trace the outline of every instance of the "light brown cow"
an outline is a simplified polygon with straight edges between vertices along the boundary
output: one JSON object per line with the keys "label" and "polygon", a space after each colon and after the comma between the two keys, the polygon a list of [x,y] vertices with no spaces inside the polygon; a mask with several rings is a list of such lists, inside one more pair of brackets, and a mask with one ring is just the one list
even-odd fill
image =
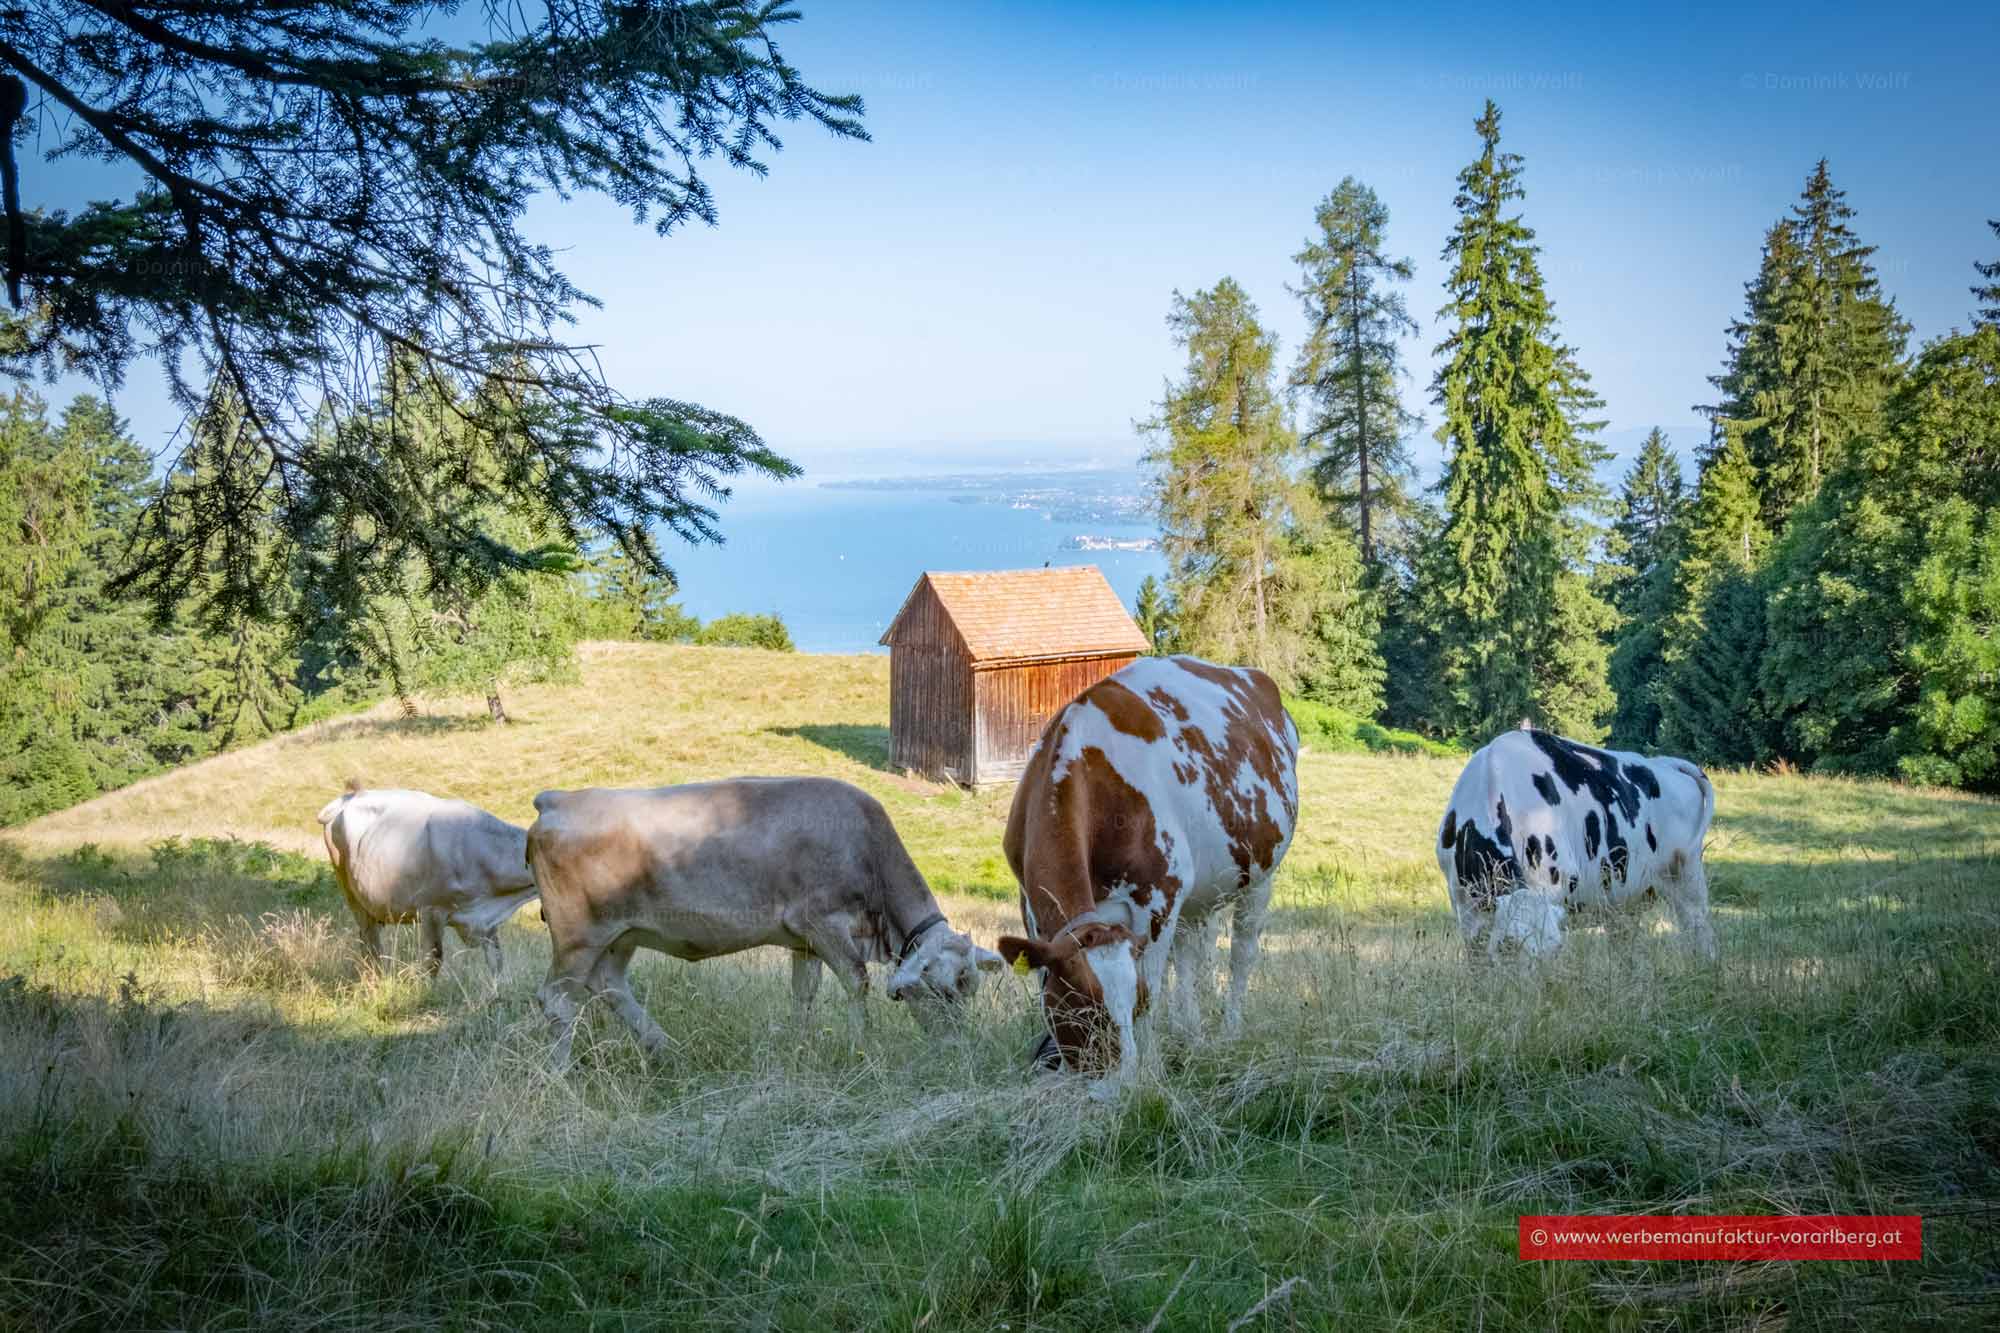
{"label": "light brown cow", "polygon": [[434,976],[442,966],[442,931],[448,923],[468,946],[478,943],[497,980],[503,963],[497,928],[537,895],[534,880],[525,862],[526,831],[468,803],[405,789],[367,789],[351,780],[346,793],[327,803],[318,813],[327,853],[371,961],[386,961],[379,930],[382,925],[418,921],[429,970]]}
{"label": "light brown cow", "polygon": [[1000,968],[1002,959],[951,929],[879,802],[847,783],[817,778],[743,778],[645,790],[548,791],[534,798],[538,816],[528,835],[528,855],[541,889],[554,955],[540,999],[555,1032],[557,1064],[567,1064],[580,1000],[602,995],[652,1055],[662,1054],[672,1043],[631,993],[625,969],[641,945],[687,960],[699,960],[769,944],[793,950],[792,990],[802,1017],[813,1001],[824,961],[848,990],[854,1036],[860,1036],[870,962],[896,964],[888,992],[896,1000],[957,1002],[974,992],[978,970]]}
{"label": "light brown cow", "polygon": [[1003,847],[1019,883],[1026,938],[1002,937],[1001,953],[1043,970],[1043,1003],[1050,1030],[1037,1059],[1057,1053],[1074,1070],[1117,1068],[1122,1083],[1151,1045],[1149,999],[1161,986],[1170,955],[1176,969],[1175,1026],[1191,1035],[1200,1026],[1196,987],[1206,984],[1213,929],[1224,907],[1234,908],[1226,1028],[1235,1033],[1269,898],[1271,881],[1289,843],[1297,816],[1296,731],[1270,678],[1261,672],[1178,657],[1141,658],[1087,689],[1052,718],[1015,794]]}

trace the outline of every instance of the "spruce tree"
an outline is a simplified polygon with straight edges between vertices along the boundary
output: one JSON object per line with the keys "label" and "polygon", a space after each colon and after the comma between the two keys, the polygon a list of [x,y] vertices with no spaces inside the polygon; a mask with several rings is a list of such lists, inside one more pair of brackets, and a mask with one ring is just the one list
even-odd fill
{"label": "spruce tree", "polygon": [[1622,574],[1615,582],[1614,604],[1622,614],[1630,615],[1633,600],[1652,572],[1667,562],[1673,532],[1688,502],[1679,459],[1671,450],[1661,429],[1654,427],[1642,443],[1640,452],[1623,478],[1617,500],[1610,544]]}
{"label": "spruce tree", "polygon": [[1385,670],[1379,647],[1380,623],[1378,596],[1352,537],[1327,517],[1302,511],[1287,539],[1275,573],[1278,595],[1273,601],[1283,630],[1279,643],[1295,645],[1287,670],[1298,694],[1363,718],[1373,718],[1382,706]]}
{"label": "spruce tree", "polygon": [[1137,593],[1134,610],[1135,623],[1150,645],[1149,652],[1156,656],[1178,651],[1178,631],[1175,623],[1176,611],[1165,589],[1154,575],[1148,574],[1142,581]]}
{"label": "spruce tree", "polygon": [[[1766,746],[1755,693],[1763,637],[1762,606],[1753,613],[1749,602],[1762,595],[1756,578],[1771,539],[1761,520],[1755,473],[1741,435],[1727,434],[1704,463],[1678,539],[1659,681],[1654,693],[1659,705],[1659,745],[1704,763],[1747,762],[1763,757]],[[1717,676],[1717,663],[1730,663],[1735,678]]]}
{"label": "spruce tree", "polygon": [[593,554],[589,562],[591,585],[589,633],[593,636],[655,642],[691,642],[701,627],[697,618],[686,613],[674,599],[679,587],[671,577],[632,559],[622,548],[611,544]]}
{"label": "spruce tree", "polygon": [[[1992,262],[1975,262],[1974,268],[1985,281],[1976,285],[1971,289],[1976,301],[1981,303],[1974,313],[1975,323],[1990,325],[2000,325],[2000,259]],[[2000,238],[2000,218],[1987,221],[1989,228]]]}
{"label": "spruce tree", "polygon": [[1990,548],[2000,516],[2000,329],[1984,326],[1936,340],[1924,349],[1885,407],[1883,427],[1828,482],[1816,503],[1800,513],[1773,563],[1764,688],[1794,756],[1816,767],[1849,772],[1896,773],[1936,782],[1991,783],[1983,754],[2000,740],[2000,696],[1987,669],[1988,647],[2000,624],[1990,597]]}
{"label": "spruce tree", "polygon": [[1961,497],[1951,497],[1938,507],[1929,530],[1929,550],[1904,592],[1913,623],[1910,663],[1919,683],[1909,750],[1899,765],[1904,776],[1920,781],[2000,790],[2000,508],[1980,512]]}
{"label": "spruce tree", "polygon": [[1373,585],[1381,603],[1380,649],[1385,669],[1383,721],[1391,726],[1439,736],[1445,733],[1439,683],[1442,650],[1437,592],[1444,584],[1444,553],[1439,537],[1445,519],[1429,496],[1418,496],[1411,505],[1409,546],[1403,556],[1387,561]]}
{"label": "spruce tree", "polygon": [[1909,328],[1883,293],[1870,259],[1875,249],[1858,240],[1850,224],[1855,215],[1821,159],[1809,177],[1799,204],[1767,235],[1761,272],[1749,286],[1746,317],[1732,326],[1728,365],[1714,381],[1724,396],[1714,410],[1722,433],[1740,434],[1757,475],[1762,522],[1777,533],[1794,510],[1811,499],[1853,441],[1878,427],[1883,400],[1899,374]]}
{"label": "spruce tree", "polygon": [[1663,667],[1666,621],[1672,611],[1673,575],[1678,562],[1681,530],[1687,499],[1679,461],[1658,428],[1652,429],[1622,483],[1611,540],[1617,564],[1609,598],[1623,619],[1613,643],[1609,669],[1611,685],[1618,701],[1610,733],[1615,744],[1647,749],[1658,744],[1659,712],[1657,689]]}
{"label": "spruce tree", "polygon": [[1311,472],[1326,501],[1353,524],[1363,561],[1373,567],[1386,524],[1407,510],[1407,488],[1413,469],[1405,439],[1419,420],[1401,405],[1399,335],[1418,330],[1396,285],[1412,279],[1412,262],[1385,254],[1388,210],[1367,186],[1348,176],[1320,203],[1314,215],[1318,231],[1292,259],[1300,267],[1300,285],[1293,290],[1303,306],[1309,328],[1288,382],[1307,399],[1307,418],[1300,441],[1312,457]]}
{"label": "spruce tree", "polygon": [[1432,597],[1437,608],[1443,719],[1449,731],[1479,739],[1524,720],[1593,739],[1611,705],[1602,636],[1613,615],[1587,584],[1585,567],[1596,530],[1589,517],[1605,500],[1592,470],[1604,456],[1589,415],[1599,405],[1572,350],[1560,342],[1554,311],[1543,288],[1533,231],[1508,207],[1523,196],[1520,156],[1500,150],[1500,112],[1489,100],[1476,124],[1482,154],[1459,174],[1458,222],[1445,248],[1448,301],[1439,314],[1451,331],[1436,350],[1445,360],[1433,383],[1447,459],[1441,486],[1446,511]]}
{"label": "spruce tree", "polygon": [[1779,351],[1780,308],[1789,300],[1789,286],[1796,281],[1802,265],[1789,219],[1781,219],[1766,230],[1757,275],[1745,285],[1745,309],[1743,315],[1729,323],[1724,368],[1708,380],[1719,391],[1717,403],[1697,408],[1710,422],[1710,439],[1699,456],[1703,465],[1731,436],[1742,441],[1747,456],[1754,457],[1777,452],[1767,438],[1775,422],[1790,418],[1789,385]]}
{"label": "spruce tree", "polygon": [[1765,593],[1756,576],[1732,563],[1720,569],[1707,587],[1697,609],[1695,637],[1677,645],[1660,692],[1660,747],[1705,765],[1747,767],[1768,758],[1773,747],[1757,684],[1765,633]]}

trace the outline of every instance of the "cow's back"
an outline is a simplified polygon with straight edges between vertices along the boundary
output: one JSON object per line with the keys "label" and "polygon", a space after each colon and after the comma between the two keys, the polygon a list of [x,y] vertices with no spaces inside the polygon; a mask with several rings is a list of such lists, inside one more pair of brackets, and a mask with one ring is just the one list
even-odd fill
{"label": "cow's back", "polygon": [[544,792],[535,798],[538,816],[528,835],[528,854],[544,893],[544,914],[580,910],[600,919],[650,920],[663,912],[736,910],[749,919],[782,913],[825,893],[845,892],[859,882],[875,882],[897,855],[908,860],[880,803],[850,784],[823,778],[737,778],[652,789],[596,789]]}
{"label": "cow's back", "polygon": [[338,850],[337,862],[351,894],[379,910],[399,914],[437,892],[440,866],[432,850],[428,825],[434,809],[446,803],[424,792],[404,789],[369,789],[347,796],[325,829],[330,851]]}
{"label": "cow's back", "polygon": [[466,802],[406,789],[371,789],[348,796],[324,827],[330,855],[351,886],[349,891],[382,909],[400,912],[422,905],[448,907],[501,890],[527,888],[533,882],[526,865],[524,830]]}
{"label": "cow's back", "polygon": [[1674,869],[1677,858],[1698,857],[1713,810],[1712,791],[1698,768],[1684,760],[1597,749],[1545,732],[1522,730],[1504,733],[1474,755],[1454,788],[1440,835],[1438,857],[1449,881],[1461,886],[1485,885],[1495,869],[1513,886],[1531,887],[1577,906],[1636,895]]}
{"label": "cow's back", "polygon": [[1296,732],[1270,679],[1260,672],[1175,657],[1142,658],[1090,687],[1052,717],[1016,792],[1004,845],[1010,865],[1023,888],[1025,921],[1042,934],[1090,907],[1078,886],[1088,885],[1093,898],[1126,889],[1146,908],[1153,890],[1162,890],[1185,911],[1200,912],[1276,867],[1290,839],[1296,815]]}

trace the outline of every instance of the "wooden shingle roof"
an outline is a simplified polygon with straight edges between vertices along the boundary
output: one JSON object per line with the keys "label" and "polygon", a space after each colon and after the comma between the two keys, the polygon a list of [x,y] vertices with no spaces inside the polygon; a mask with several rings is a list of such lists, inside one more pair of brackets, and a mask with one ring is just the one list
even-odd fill
{"label": "wooden shingle roof", "polygon": [[985,572],[927,572],[921,576],[879,642],[893,645],[899,626],[928,587],[962,640],[974,663],[1006,662],[1119,653],[1144,654],[1148,643],[1096,565]]}

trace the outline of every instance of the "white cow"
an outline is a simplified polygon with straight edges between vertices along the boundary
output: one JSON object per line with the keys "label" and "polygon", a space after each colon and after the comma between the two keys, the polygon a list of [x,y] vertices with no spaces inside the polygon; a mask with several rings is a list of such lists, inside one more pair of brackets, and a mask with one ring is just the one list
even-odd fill
{"label": "white cow", "polygon": [[1482,938],[1489,958],[1513,942],[1531,956],[1548,956],[1560,947],[1565,916],[1577,908],[1622,905],[1660,893],[1690,945],[1711,959],[1716,953],[1701,851],[1714,811],[1714,789],[1699,767],[1683,759],[1602,750],[1538,730],[1524,728],[1503,734],[1473,755],[1453,790],[1440,830],[1437,855],[1468,951],[1477,958]]}
{"label": "white cow", "polygon": [[326,804],[318,814],[328,855],[369,955],[384,962],[380,925],[419,921],[430,972],[435,975],[442,964],[442,929],[448,923],[468,946],[478,943],[497,980],[504,964],[496,930],[538,892],[526,858],[526,831],[465,802],[402,789],[365,789],[351,780],[347,792]]}

